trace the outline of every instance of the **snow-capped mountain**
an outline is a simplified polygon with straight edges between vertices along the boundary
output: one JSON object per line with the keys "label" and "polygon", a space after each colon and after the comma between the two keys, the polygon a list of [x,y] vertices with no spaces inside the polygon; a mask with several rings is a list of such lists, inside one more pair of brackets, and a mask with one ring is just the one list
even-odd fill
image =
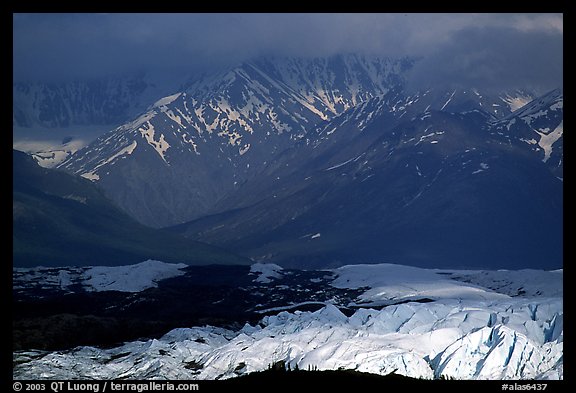
{"label": "snow-capped mountain", "polygon": [[[329,370],[348,369],[384,375],[395,373],[416,378],[493,379],[563,379],[563,271],[522,270],[518,271],[480,271],[424,269],[390,264],[344,266],[334,270],[302,271],[282,268],[276,265],[258,264],[249,267],[184,267],[150,261],[138,265],[121,268],[92,267],[73,276],[69,269],[19,269],[14,272],[15,289],[20,306],[26,308],[39,296],[45,309],[63,302],[58,293],[65,293],[69,303],[76,297],[94,302],[90,312],[99,315],[99,308],[106,309],[110,320],[109,297],[122,295],[104,284],[115,281],[137,281],[141,291],[126,294],[126,301],[114,304],[119,316],[133,315],[137,309],[147,318],[156,308],[169,307],[185,315],[184,307],[172,307],[174,302],[202,310],[202,305],[181,295],[198,284],[211,301],[211,309],[233,309],[240,324],[236,328],[208,325],[175,328],[159,338],[131,341],[105,349],[87,346],[51,351],[25,349],[14,352],[13,378],[21,379],[226,379],[266,369],[272,364],[282,363],[292,368]],[[241,308],[260,309],[265,316],[242,326]],[[90,296],[101,296],[92,300],[82,293],[82,285],[92,291]],[[204,280],[206,269],[211,269],[210,280]],[[247,303],[233,303],[240,295]],[[106,272],[106,282],[99,279]],[[281,306],[270,307],[275,302]]]}
{"label": "snow-capped mountain", "polygon": [[550,167],[552,171],[559,179],[563,179],[563,94],[560,89],[556,89],[526,105],[517,111],[496,122],[491,128],[492,133],[504,138],[511,139],[525,143]]}
{"label": "snow-capped mountain", "polygon": [[[194,239],[225,247],[256,260],[295,266],[323,266],[373,260],[381,256],[403,264],[457,266],[464,260],[479,267],[535,267],[544,262],[548,268],[562,267],[562,93],[559,89],[536,99],[527,91],[482,91],[478,89],[407,91],[403,88],[404,73],[414,61],[370,58],[352,55],[315,59],[262,59],[242,64],[234,68],[190,81],[183,91],[158,100],[140,116],[102,136],[58,166],[93,181],[119,206],[143,223],[156,227],[180,224],[174,229]],[[526,240],[540,238],[540,244]]]}
{"label": "snow-capped mountain", "polygon": [[[174,228],[193,238],[226,247],[254,259],[294,266],[350,263],[354,260],[372,261],[383,257],[390,261],[421,266],[463,266],[462,261],[477,267],[539,267],[557,268],[562,266],[563,216],[562,182],[557,175],[557,159],[547,159],[543,151],[526,142],[526,138],[547,132],[557,138],[547,150],[553,157],[562,156],[562,93],[555,90],[501,120],[477,107],[461,112],[446,112],[448,97],[432,106],[426,95],[406,97],[396,92],[368,101],[309,131],[301,141],[279,155],[258,177],[218,203],[218,209],[224,211]],[[523,120],[532,118],[536,113],[541,123],[536,131],[533,123]],[[527,240],[535,238],[543,240],[536,244]]]}
{"label": "snow-capped mountain", "polygon": [[[315,59],[264,59],[245,63],[228,71],[206,77],[189,84],[185,91],[159,100],[138,118],[104,135],[59,166],[64,169],[81,175],[97,182],[113,200],[142,222],[156,227],[184,222],[207,213],[217,201],[257,174],[259,169],[272,161],[276,154],[290,146],[319,121],[326,120],[368,99],[382,94],[401,83],[403,71],[411,65],[409,60],[386,60],[349,55]],[[170,189],[170,196],[165,195],[164,189]]]}
{"label": "snow-capped mountain", "polygon": [[[387,104],[381,108],[392,112],[388,115],[396,125],[414,115],[435,109],[454,112],[485,108],[493,119],[502,118],[531,97],[529,93],[517,91],[488,94],[473,90],[430,91],[407,96],[402,91],[404,74],[414,64],[412,59],[382,59],[351,55],[326,58],[307,59],[295,58],[270,58],[246,62],[232,69],[206,76],[189,83],[184,91],[159,100],[144,114],[108,133],[60,165],[62,169],[81,175],[98,183],[113,200],[141,222],[154,226],[172,225],[220,211],[218,201],[233,193],[244,183],[258,177],[261,170],[275,161],[277,155],[308,135],[309,130],[318,123],[328,121],[343,113],[354,116],[359,105],[384,96]],[[170,195],[165,195],[165,189],[170,189]],[[332,128],[338,127],[338,123],[331,123]]]}

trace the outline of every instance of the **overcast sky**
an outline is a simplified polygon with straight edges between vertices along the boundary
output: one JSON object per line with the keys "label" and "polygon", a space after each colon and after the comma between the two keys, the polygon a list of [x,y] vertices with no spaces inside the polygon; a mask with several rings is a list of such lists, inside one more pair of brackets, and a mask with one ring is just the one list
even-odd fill
{"label": "overcast sky", "polygon": [[563,14],[13,14],[14,80],[59,80],[69,78],[98,76],[135,70],[184,70],[199,71],[233,64],[256,56],[269,55],[323,56],[339,53],[357,52],[385,56],[417,56],[422,58],[412,75],[415,84],[452,84],[521,87],[528,85],[544,89],[562,86],[563,38]]}

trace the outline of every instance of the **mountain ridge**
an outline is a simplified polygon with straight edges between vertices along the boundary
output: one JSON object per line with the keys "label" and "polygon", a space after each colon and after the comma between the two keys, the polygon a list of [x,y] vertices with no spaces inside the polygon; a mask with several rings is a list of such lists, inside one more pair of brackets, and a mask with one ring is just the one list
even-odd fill
{"label": "mountain ridge", "polygon": [[[137,220],[156,227],[169,227],[193,239],[227,247],[257,260],[284,264],[339,265],[360,258],[364,261],[389,261],[410,264],[471,264],[484,267],[495,266],[532,266],[547,253],[524,245],[526,237],[546,239],[550,267],[561,267],[561,250],[563,96],[561,89],[537,98],[526,90],[434,89],[407,92],[402,85],[411,59],[374,59],[351,55],[320,59],[281,58],[259,59],[188,82],[184,91],[159,99],[138,117],[105,134],[58,166],[97,184],[111,200]],[[489,244],[496,252],[492,254],[480,244]],[[543,228],[554,228],[542,237]]]}
{"label": "mountain ridge", "polygon": [[[355,81],[361,76],[368,81],[366,86],[346,85],[329,97],[319,84],[329,85],[325,69],[312,67],[315,78],[301,80],[296,77],[302,65],[296,58],[288,63],[245,63],[227,72],[191,84],[185,91],[160,101],[137,119],[106,134],[62,163],[58,167],[99,182],[108,195],[133,216],[148,225],[161,226],[182,222],[206,212],[210,204],[236,189],[237,185],[253,177],[257,169],[273,159],[274,155],[292,144],[295,138],[302,135],[308,126],[328,117],[339,104],[347,108],[361,99],[384,93],[385,82],[373,83],[369,72],[376,73],[367,64],[371,64],[364,57],[348,57],[347,67],[341,66],[338,74],[330,74],[336,79]],[[150,194],[142,199],[145,189],[166,187],[172,188],[173,200]],[[391,72],[390,83],[398,83],[398,78],[393,72],[399,61],[388,60],[381,63],[382,73]],[[128,176],[141,176],[139,185],[131,182],[121,189],[117,186],[117,182],[124,182]],[[276,80],[271,75],[275,72],[282,73],[286,82]],[[133,198],[139,199],[140,203],[131,206],[127,201]],[[361,62],[365,67],[356,66],[352,74],[350,70]],[[133,153],[139,155],[137,160],[131,160]],[[177,201],[186,199],[186,205]],[[135,161],[128,164],[121,161]]]}
{"label": "mountain ridge", "polygon": [[[159,227],[177,224],[215,212],[212,205],[227,195],[235,192],[241,184],[252,179],[280,153],[302,139],[316,123],[326,121],[361,104],[397,91],[398,105],[391,107],[397,120],[411,106],[425,112],[428,108],[405,96],[401,91],[405,76],[413,61],[409,59],[383,59],[350,55],[327,58],[307,59],[294,58],[260,59],[243,63],[237,67],[187,83],[186,90],[160,100],[139,117],[108,133],[58,166],[63,169],[98,182],[110,198],[144,224]],[[443,110],[488,106],[492,115],[505,116],[510,96],[481,95],[477,92],[451,90],[420,94],[431,105]],[[158,189],[172,188],[171,197],[162,196]]]}
{"label": "mountain ridge", "polygon": [[[523,121],[525,129],[515,128],[521,134],[506,138],[499,134],[500,123],[493,124],[490,115],[477,110],[461,114],[434,110],[395,126],[384,110],[374,117],[373,123],[358,133],[356,124],[350,124],[349,132],[357,132],[358,143],[342,128],[331,137],[342,135],[348,148],[340,152],[342,144],[332,141],[324,146],[306,141],[281,155],[262,176],[263,181],[250,183],[223,202],[231,210],[173,228],[193,237],[225,246],[260,260],[289,265],[305,259],[307,264],[322,263],[346,255],[339,263],[348,263],[357,258],[366,261],[391,261],[422,266],[433,261],[437,266],[454,265],[458,261],[480,267],[488,266],[483,260],[500,259],[489,266],[537,266],[542,262],[557,268],[562,266],[562,183],[553,174],[556,167],[541,159],[542,152],[525,143],[521,135],[535,132]],[[522,236],[546,238],[549,243],[543,253],[526,244]],[[551,114],[550,125],[561,120],[561,106],[556,99],[540,105],[557,108]],[[317,129],[320,137],[332,128],[329,123]],[[417,233],[426,236],[419,241],[405,243]],[[361,133],[373,133],[371,145]],[[417,251],[422,257],[409,257],[408,250]],[[497,248],[491,252],[482,246],[483,242]],[[330,241],[325,238],[331,233],[340,235]],[[307,166],[291,165],[308,159]],[[385,226],[374,223],[374,219],[385,220]],[[330,249],[340,251],[335,255],[325,254]],[[543,262],[547,253],[553,261]],[[545,228],[553,229],[554,234],[547,233]],[[529,220],[540,221],[540,227]],[[391,255],[389,246],[397,250]],[[319,257],[313,255],[324,248]],[[536,202],[542,211],[533,208]],[[461,240],[452,244],[451,238]],[[418,244],[426,239],[427,245]],[[265,180],[272,177],[276,182]],[[319,148],[325,149],[315,155]]]}

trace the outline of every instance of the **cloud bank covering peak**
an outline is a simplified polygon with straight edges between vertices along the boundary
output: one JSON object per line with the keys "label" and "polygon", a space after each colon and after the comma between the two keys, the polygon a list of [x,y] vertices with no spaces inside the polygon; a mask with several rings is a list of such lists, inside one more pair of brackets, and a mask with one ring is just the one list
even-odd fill
{"label": "cloud bank covering peak", "polygon": [[73,78],[97,77],[138,70],[168,72],[203,72],[232,65],[259,56],[297,56],[306,57],[327,56],[340,53],[357,53],[382,56],[413,56],[421,59],[413,73],[414,83],[438,84],[487,85],[520,87],[528,83],[543,89],[559,87],[562,83],[563,41],[563,14],[366,14],[292,14],[288,13],[268,14],[157,14],[153,13],[107,14],[86,13],[82,14],[13,14],[14,77],[15,81],[28,80],[56,81]]}

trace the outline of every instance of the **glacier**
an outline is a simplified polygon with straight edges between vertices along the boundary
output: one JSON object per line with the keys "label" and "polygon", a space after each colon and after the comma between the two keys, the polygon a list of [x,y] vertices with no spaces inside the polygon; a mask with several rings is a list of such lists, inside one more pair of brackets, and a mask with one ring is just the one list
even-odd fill
{"label": "glacier", "polygon": [[[332,270],[326,285],[363,288],[365,292],[349,305],[353,312],[345,315],[339,307],[328,302],[317,311],[285,311],[263,317],[258,323],[234,330],[211,326],[201,326],[174,329],[157,339],[128,342],[116,347],[105,349],[87,346],[56,352],[29,350],[13,352],[13,378],[18,379],[188,379],[205,380],[225,379],[265,369],[282,360],[292,368],[325,370],[348,369],[385,375],[393,372],[410,377],[428,379],[449,378],[471,380],[563,379],[563,300],[562,289],[563,271],[457,271],[426,269],[388,264],[373,265],[352,265]],[[270,286],[279,275],[280,267],[257,264],[250,270]],[[532,282],[540,285],[537,291],[529,289]]]}
{"label": "glacier", "polygon": [[92,292],[112,291],[129,292],[140,292],[146,289],[156,287],[158,282],[168,278],[176,277],[184,274],[183,269],[189,266],[182,263],[176,265],[155,260],[147,260],[137,264],[125,266],[64,267],[52,268],[39,266],[32,268],[14,268],[13,289],[19,289],[28,282],[35,282],[44,289],[58,289],[66,291],[74,284],[80,284],[85,291]]}

